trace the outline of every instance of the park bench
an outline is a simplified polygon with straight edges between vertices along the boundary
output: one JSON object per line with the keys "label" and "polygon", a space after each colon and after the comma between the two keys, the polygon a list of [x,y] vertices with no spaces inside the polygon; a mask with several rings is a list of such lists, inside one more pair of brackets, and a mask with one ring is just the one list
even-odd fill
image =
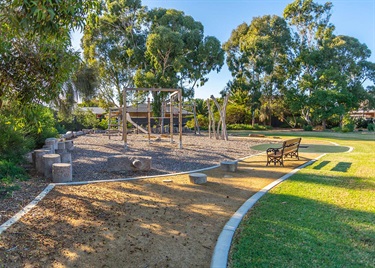
{"label": "park bench", "polygon": [[298,152],[301,140],[301,138],[295,138],[293,139],[285,140],[283,143],[282,147],[278,148],[268,148],[266,152],[267,154],[267,166],[273,162],[275,166],[277,164],[275,163],[280,163],[281,166],[284,166],[284,159],[288,156],[292,157],[295,156],[299,161],[299,157]]}

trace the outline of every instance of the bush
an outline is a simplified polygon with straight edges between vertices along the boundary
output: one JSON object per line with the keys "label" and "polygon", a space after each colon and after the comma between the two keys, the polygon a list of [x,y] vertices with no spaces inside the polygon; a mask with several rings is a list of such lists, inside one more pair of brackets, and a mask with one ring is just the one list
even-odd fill
{"label": "bush", "polygon": [[32,139],[29,137],[25,137],[24,132],[16,127],[13,118],[8,118],[1,116],[0,119],[0,160],[4,160],[11,161],[16,163],[20,163],[24,159],[24,155],[30,150],[31,150],[34,144]]}
{"label": "bush", "polygon": [[358,119],[354,119],[356,127],[359,128],[367,128],[369,123],[369,121],[364,118],[356,118]]}
{"label": "bush", "polygon": [[8,197],[11,193],[20,188],[17,184],[17,180],[24,180],[28,179],[28,177],[25,171],[13,162],[5,160],[1,160],[0,163],[0,199]]}
{"label": "bush", "polygon": [[353,123],[349,123],[345,125],[342,127],[342,132],[346,133],[349,132],[353,132],[355,128],[355,124]]}
{"label": "bush", "polygon": [[249,116],[248,112],[245,106],[243,105],[241,105],[229,103],[227,107],[226,114],[226,121],[228,125],[231,124],[243,124]]}
{"label": "bush", "polygon": [[108,120],[109,119],[106,118],[102,119],[99,123],[97,127],[100,129],[105,130],[109,129],[108,128]]}
{"label": "bush", "polygon": [[[200,114],[196,116],[198,117],[197,118],[199,126],[202,129],[207,129],[208,127],[209,121],[208,117]],[[191,128],[189,129],[194,129],[195,123],[195,122],[193,117],[192,119],[186,122],[186,127]]]}
{"label": "bush", "polygon": [[341,128],[339,127],[333,127],[331,130],[335,132],[341,132]]}
{"label": "bush", "polygon": [[304,131],[313,131],[313,127],[310,125],[307,125],[303,126]]}
{"label": "bush", "polygon": [[229,124],[231,125],[227,125],[227,129],[230,130],[269,130],[273,128],[270,126],[263,126],[256,124],[253,126],[249,124]]}
{"label": "bush", "polygon": [[58,137],[58,132],[56,128],[55,129],[56,121],[54,115],[51,109],[47,107],[40,105],[31,105],[28,109],[24,118],[20,121],[24,125],[23,128],[25,131],[26,135],[34,140],[36,148],[39,148],[43,146],[46,138],[54,137]]}
{"label": "bush", "polygon": [[374,131],[375,129],[375,124],[371,123],[370,124],[369,123],[367,127],[368,131]]}
{"label": "bush", "polygon": [[83,126],[83,128],[96,128],[99,124],[99,120],[97,119],[95,114],[91,111],[83,111],[79,109],[76,109],[74,113],[75,119],[77,123]]}

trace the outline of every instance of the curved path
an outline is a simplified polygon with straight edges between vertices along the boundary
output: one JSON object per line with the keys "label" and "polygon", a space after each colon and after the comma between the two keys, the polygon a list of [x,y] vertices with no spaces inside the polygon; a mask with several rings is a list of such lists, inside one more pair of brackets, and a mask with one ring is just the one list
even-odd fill
{"label": "curved path", "polygon": [[43,195],[50,191],[46,198],[39,196],[32,203],[36,204],[41,200],[38,206],[26,209],[29,213],[17,216],[11,223],[18,222],[10,228],[8,222],[0,227],[8,224],[0,242],[0,261],[6,265],[22,266],[26,265],[39,267],[41,261],[56,267],[71,266],[86,264],[81,267],[97,267],[101,265],[135,267],[147,265],[155,267],[177,267],[208,266],[218,236],[219,238],[212,261],[212,267],[225,267],[223,261],[217,261],[215,256],[225,256],[221,252],[224,246],[229,249],[231,240],[223,239],[219,234],[229,229],[232,233],[247,208],[242,207],[235,213],[237,224],[230,220],[225,226],[226,219],[250,197],[259,198],[271,184],[275,185],[291,171],[317,157],[319,154],[302,154],[301,161],[287,160],[285,167],[264,167],[264,155],[259,155],[245,159],[239,163],[239,171],[235,173],[227,173],[218,168],[202,171],[207,174],[209,183],[203,186],[191,185],[186,174],[145,179],[110,183],[101,181],[83,185],[70,186],[50,185]]}

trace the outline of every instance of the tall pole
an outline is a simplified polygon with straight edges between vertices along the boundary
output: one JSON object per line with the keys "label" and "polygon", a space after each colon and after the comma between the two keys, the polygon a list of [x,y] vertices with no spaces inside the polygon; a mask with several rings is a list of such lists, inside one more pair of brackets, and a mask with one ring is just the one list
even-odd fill
{"label": "tall pole", "polygon": [[173,128],[174,130],[173,123],[173,96],[170,96],[170,142],[173,143]]}
{"label": "tall pole", "polygon": [[182,149],[182,92],[180,89],[178,93],[179,107],[179,148]]}
{"label": "tall pole", "polygon": [[148,140],[149,144],[151,143],[150,138],[151,140],[151,117],[150,119],[151,115],[151,110],[150,97],[148,97],[148,107],[147,105],[148,109]]}
{"label": "tall pole", "polygon": [[123,116],[122,114],[123,120],[123,136],[124,146],[124,150],[127,150],[127,118],[126,113],[127,115],[127,109],[126,105],[127,101],[126,96],[126,87],[123,91]]}

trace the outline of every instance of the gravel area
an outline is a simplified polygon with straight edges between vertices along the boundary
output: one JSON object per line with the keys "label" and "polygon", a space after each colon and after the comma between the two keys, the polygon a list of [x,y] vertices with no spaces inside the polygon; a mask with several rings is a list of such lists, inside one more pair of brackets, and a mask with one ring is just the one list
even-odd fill
{"label": "gravel area", "polygon": [[[74,139],[74,144],[75,148],[72,152],[73,170],[73,181],[109,180],[110,179],[156,175],[181,172],[204,168],[219,164],[221,161],[237,159],[258,153],[260,152],[253,150],[249,147],[263,143],[270,143],[271,140],[261,138],[239,137],[230,137],[230,141],[211,139],[206,135],[184,134],[182,142],[183,149],[178,148],[179,136],[174,136],[174,143],[170,144],[170,137],[164,137],[154,136],[150,145],[146,135],[140,134],[132,134],[128,136],[128,149],[124,151],[124,145],[121,136],[112,136],[111,139],[102,134],[88,134]],[[2,224],[35,198],[49,183],[41,176],[30,170],[31,179],[23,182],[19,182],[20,189],[13,192],[11,197],[4,200],[0,200],[0,224]],[[119,173],[107,172],[107,157],[119,154],[128,154],[134,156],[148,156],[152,157],[152,169],[147,172],[125,172]]]}
{"label": "gravel area", "polygon": [[[139,134],[134,134],[128,135],[128,149],[124,151],[124,144],[120,136],[112,136],[111,139],[102,134],[89,134],[74,139],[74,149],[72,153],[73,169],[73,181],[85,181],[110,179],[139,176],[146,176],[180,172],[204,168],[219,164],[221,161],[238,159],[247,156],[260,152],[250,149],[250,147],[261,143],[269,142],[269,140],[256,138],[240,137],[230,137],[230,141],[211,139],[206,135],[183,135],[182,142],[182,149],[178,149],[179,137],[174,135],[174,143],[170,143],[170,136],[161,137],[157,136],[153,136],[149,145],[147,135]],[[152,157],[152,169],[147,172],[135,172],[119,173],[107,172],[107,157],[120,154],[135,156],[147,156]]]}

